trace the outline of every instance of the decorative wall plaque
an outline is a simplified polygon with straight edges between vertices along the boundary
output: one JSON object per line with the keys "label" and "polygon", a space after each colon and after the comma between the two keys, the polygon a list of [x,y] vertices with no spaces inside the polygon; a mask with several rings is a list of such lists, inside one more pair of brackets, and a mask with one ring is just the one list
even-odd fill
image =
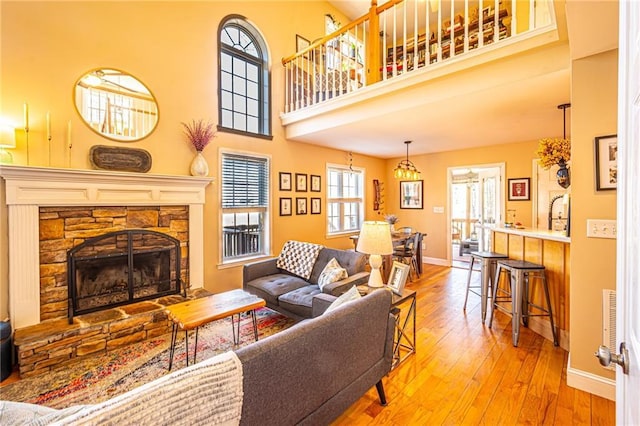
{"label": "decorative wall plaque", "polygon": [[152,159],[150,153],[144,149],[132,148],[116,147],[101,145],[96,145],[90,148],[90,161],[93,167],[98,169],[146,173],[150,170],[152,163]]}

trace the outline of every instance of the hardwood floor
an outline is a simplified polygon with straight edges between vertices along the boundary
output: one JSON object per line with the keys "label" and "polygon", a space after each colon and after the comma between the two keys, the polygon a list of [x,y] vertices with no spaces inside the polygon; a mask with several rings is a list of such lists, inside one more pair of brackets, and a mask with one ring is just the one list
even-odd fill
{"label": "hardwood floor", "polygon": [[[615,402],[566,386],[567,352],[526,328],[522,328],[518,347],[512,347],[510,316],[497,312],[492,330],[480,323],[479,297],[470,293],[466,316],[462,309],[466,286],[467,270],[425,264],[422,279],[406,285],[417,291],[417,351],[383,380],[388,402],[388,407],[381,407],[374,387],[332,424],[335,425],[375,425],[540,424],[566,425],[570,424],[615,425]],[[473,278],[479,281],[479,272]]]}

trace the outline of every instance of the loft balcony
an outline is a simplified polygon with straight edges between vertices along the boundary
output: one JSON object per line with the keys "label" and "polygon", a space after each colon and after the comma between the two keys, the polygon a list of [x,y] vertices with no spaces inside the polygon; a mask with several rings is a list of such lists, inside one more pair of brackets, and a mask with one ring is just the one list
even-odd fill
{"label": "loft balcony", "polygon": [[[357,147],[363,135],[357,128],[366,127],[381,140],[396,142],[402,141],[403,120],[424,121],[426,116],[441,124],[447,116],[458,125],[469,115],[482,116],[477,111],[503,97],[515,98],[514,87],[524,81],[528,86],[527,93],[543,93],[567,86],[557,95],[562,102],[568,100],[568,59],[566,43],[557,43],[561,40],[553,1],[527,0],[456,0],[452,1],[392,0],[378,6],[374,0],[369,12],[333,33],[313,42],[306,48],[282,60],[285,70],[285,103],[281,117],[288,139],[320,144],[357,152],[365,152]],[[387,153],[382,145],[375,151],[380,157],[391,156],[397,151],[390,148]],[[434,146],[424,151],[435,151],[455,148],[443,146]],[[340,129],[340,140],[335,139],[336,129]]]}

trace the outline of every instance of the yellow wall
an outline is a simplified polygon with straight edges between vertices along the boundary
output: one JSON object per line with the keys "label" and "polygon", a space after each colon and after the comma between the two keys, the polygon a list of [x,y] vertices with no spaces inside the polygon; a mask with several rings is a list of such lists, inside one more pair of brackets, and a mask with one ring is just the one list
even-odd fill
{"label": "yellow wall", "polygon": [[571,275],[570,303],[571,355],[571,367],[613,379],[616,374],[600,367],[593,353],[601,343],[602,317],[602,289],[616,289],[616,240],[610,239],[586,238],[586,219],[616,219],[616,191],[595,191],[594,137],[615,134],[617,126],[617,50],[615,50],[573,61],[572,66],[572,120],[571,124],[572,146],[572,171]]}
{"label": "yellow wall", "polygon": [[[424,209],[420,210],[399,209],[399,183],[393,176],[393,169],[402,158],[387,161],[387,176],[385,184],[385,212],[395,214],[400,218],[399,226],[411,226],[425,233],[426,250],[423,255],[430,258],[447,259],[448,244],[447,239],[447,173],[449,167],[477,166],[485,164],[505,163],[505,179],[531,177],[532,169],[532,161],[536,156],[537,141],[506,144],[459,151],[452,151],[426,155],[411,155],[410,159],[421,172],[424,183]],[[515,209],[517,220],[527,226],[531,226],[531,218],[532,206],[531,201],[512,201],[506,203],[506,209]],[[433,208],[437,206],[445,207],[445,213],[434,213]]]}
{"label": "yellow wall", "polygon": [[[210,175],[217,177],[220,147],[271,155],[272,198],[272,251],[277,254],[285,241],[292,238],[317,242],[333,247],[348,248],[352,246],[348,238],[325,239],[326,214],[323,204],[322,215],[278,217],[279,196],[311,196],[319,193],[279,193],[277,172],[282,171],[322,175],[323,190],[319,195],[325,200],[325,163],[348,164],[348,153],[285,140],[279,116],[282,110],[284,73],[280,60],[295,51],[295,35],[299,34],[312,41],[324,33],[325,13],[332,13],[342,22],[348,21],[324,1],[289,2],[233,1],[196,2],[1,2],[2,103],[0,115],[21,127],[23,120],[23,102],[29,102],[31,128],[29,141],[30,165],[48,166],[48,159],[44,128],[47,110],[52,114],[52,167],[64,166],[63,148],[67,122],[72,121],[73,146],[71,164],[73,168],[90,169],[89,150],[94,145],[127,146],[149,150],[154,160],[150,173],[187,175],[195,151],[182,137],[180,123],[201,118],[217,123],[217,30],[221,19],[229,14],[241,14],[256,26],[267,41],[272,71],[272,112],[274,137],[272,141],[220,132],[203,152],[210,166]],[[124,70],[137,77],[151,89],[159,104],[160,121],[154,133],[143,141],[123,145],[101,137],[92,131],[81,121],[74,108],[72,90],[77,79],[89,70],[98,67],[111,67]],[[241,286],[241,267],[219,268],[219,184],[218,180],[206,189],[205,222],[205,287],[212,290],[220,291]],[[0,319],[8,316],[7,297],[6,210],[0,208]],[[352,165],[366,168],[367,181],[383,178],[385,161],[355,154]],[[17,149],[13,151],[15,164],[27,164],[24,141],[20,140]],[[367,184],[367,199],[371,200],[373,188]]]}

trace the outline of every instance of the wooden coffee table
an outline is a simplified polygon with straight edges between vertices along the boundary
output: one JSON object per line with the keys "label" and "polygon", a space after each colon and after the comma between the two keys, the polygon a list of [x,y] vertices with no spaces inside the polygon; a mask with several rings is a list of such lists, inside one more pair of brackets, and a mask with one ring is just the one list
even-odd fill
{"label": "wooden coffee table", "polygon": [[178,330],[185,330],[186,361],[189,365],[188,342],[188,330],[196,330],[193,362],[195,365],[197,352],[198,332],[199,327],[216,320],[231,317],[234,344],[238,345],[240,334],[240,314],[249,311],[251,315],[255,341],[258,337],[255,309],[266,306],[265,300],[242,290],[238,289],[179,303],[169,306],[166,310],[168,317],[172,322],[172,334],[169,367],[171,371],[174,356]]}

